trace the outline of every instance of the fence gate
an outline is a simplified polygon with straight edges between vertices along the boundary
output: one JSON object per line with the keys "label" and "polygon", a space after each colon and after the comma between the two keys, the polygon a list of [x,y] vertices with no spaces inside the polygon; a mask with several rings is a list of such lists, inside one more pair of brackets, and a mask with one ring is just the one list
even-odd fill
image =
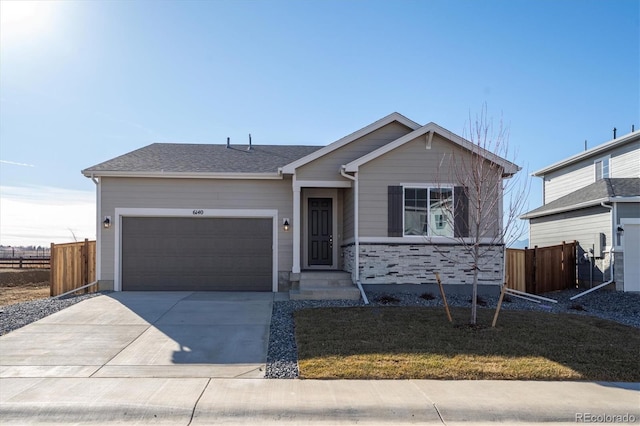
{"label": "fence gate", "polygon": [[[61,244],[51,244],[50,263],[50,295],[55,296],[59,295],[95,281],[96,277],[95,264],[96,266],[96,241],[90,241],[86,239],[84,242]],[[92,286],[82,291],[86,292],[93,292],[97,291],[97,286]]]}
{"label": "fence gate", "polygon": [[534,294],[538,294],[571,288],[576,285],[576,253],[577,243],[574,241],[569,243],[564,242],[558,245],[546,247],[536,247],[529,249],[508,249],[506,259],[506,275],[508,279],[508,287]]}

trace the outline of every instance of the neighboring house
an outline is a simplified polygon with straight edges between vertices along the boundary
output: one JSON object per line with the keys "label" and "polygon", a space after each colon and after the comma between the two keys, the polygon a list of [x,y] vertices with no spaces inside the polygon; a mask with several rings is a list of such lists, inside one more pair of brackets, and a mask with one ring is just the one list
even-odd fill
{"label": "neighboring house", "polygon": [[543,179],[543,201],[544,205],[523,215],[522,219],[528,219],[530,226],[530,246],[547,246],[575,240],[579,242],[578,277],[581,285],[589,287],[601,283],[613,281],[617,290],[640,291],[640,130],[636,131],[590,149],[537,171],[533,175]]}
{"label": "neighboring house", "polygon": [[[97,275],[102,289],[133,290],[299,291],[305,279],[314,286],[326,276],[326,281],[345,282],[360,296],[353,283],[369,285],[434,284],[434,272],[440,272],[445,283],[459,285],[472,283],[473,271],[446,260],[435,250],[439,247],[462,258],[466,256],[453,237],[466,237],[468,212],[460,182],[442,181],[443,176],[453,175],[440,169],[444,155],[470,156],[471,143],[435,124],[420,125],[395,112],[327,146],[165,144],[156,143],[81,171],[96,183],[98,220]],[[503,280],[503,244],[496,244],[495,255],[483,264],[480,283],[493,292]],[[482,155],[495,165],[501,179],[514,175],[519,167],[485,151]],[[443,220],[443,204],[459,206],[454,225]],[[321,294],[327,297],[338,291],[338,285]],[[500,219],[502,211],[486,212]],[[305,275],[305,271],[316,271],[315,275]]]}

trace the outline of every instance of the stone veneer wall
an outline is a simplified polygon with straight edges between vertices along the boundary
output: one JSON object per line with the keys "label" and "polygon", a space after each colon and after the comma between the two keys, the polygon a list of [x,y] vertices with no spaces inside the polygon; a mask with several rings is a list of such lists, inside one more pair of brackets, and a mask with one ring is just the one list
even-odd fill
{"label": "stone veneer wall", "polygon": [[624,291],[624,252],[615,251],[614,254],[614,271],[615,289],[618,291]]}
{"label": "stone veneer wall", "polygon": [[[470,256],[461,245],[440,245],[436,251],[436,246],[427,244],[364,244],[360,243],[360,280],[362,284],[436,284],[435,272],[439,272],[442,282],[448,284],[473,284],[473,272],[470,266]],[[490,249],[490,254],[485,255],[478,281],[479,285],[501,285],[503,278],[503,246],[495,246]],[[342,247],[345,270],[355,275],[353,270],[355,250],[353,244]],[[488,248],[483,245],[483,251]]]}

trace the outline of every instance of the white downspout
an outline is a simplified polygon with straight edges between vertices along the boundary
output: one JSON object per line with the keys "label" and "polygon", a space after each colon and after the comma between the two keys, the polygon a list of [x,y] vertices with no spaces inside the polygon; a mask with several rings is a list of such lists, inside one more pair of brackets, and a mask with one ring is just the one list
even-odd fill
{"label": "white downspout", "polygon": [[342,176],[354,182],[354,255],[355,281],[365,304],[370,304],[365,293],[359,278],[359,195],[358,172],[355,172],[354,176],[347,174],[345,170],[346,167],[343,165],[340,170]]}
{"label": "white downspout", "polygon": [[610,205],[605,204],[605,202],[601,202],[600,205],[605,208],[609,208],[611,215],[611,220],[612,242],[610,252],[610,280],[590,289],[576,295],[570,298],[570,300],[574,300],[587,294],[604,287],[614,282],[614,246],[613,241],[615,233],[615,228],[614,207]]}
{"label": "white downspout", "polygon": [[101,213],[101,184],[100,180],[95,178],[92,173],[90,177],[96,186],[96,282],[100,283],[99,282],[101,278],[101,234],[102,228]]}
{"label": "white downspout", "polygon": [[293,257],[292,274],[299,274],[301,271],[300,240],[301,242],[301,189],[297,184],[296,174],[294,174],[292,178],[293,202]]}

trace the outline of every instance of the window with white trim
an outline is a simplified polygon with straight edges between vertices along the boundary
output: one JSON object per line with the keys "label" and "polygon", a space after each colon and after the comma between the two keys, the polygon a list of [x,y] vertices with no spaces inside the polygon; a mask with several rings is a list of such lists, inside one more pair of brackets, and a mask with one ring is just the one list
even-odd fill
{"label": "window with white trim", "polygon": [[403,236],[439,236],[454,237],[453,208],[454,204],[452,187],[433,187],[405,186],[403,192],[404,219]]}
{"label": "window with white trim", "polygon": [[596,181],[601,179],[610,177],[610,166],[609,168],[610,158],[608,157],[604,157],[594,161],[595,171],[595,179]]}

